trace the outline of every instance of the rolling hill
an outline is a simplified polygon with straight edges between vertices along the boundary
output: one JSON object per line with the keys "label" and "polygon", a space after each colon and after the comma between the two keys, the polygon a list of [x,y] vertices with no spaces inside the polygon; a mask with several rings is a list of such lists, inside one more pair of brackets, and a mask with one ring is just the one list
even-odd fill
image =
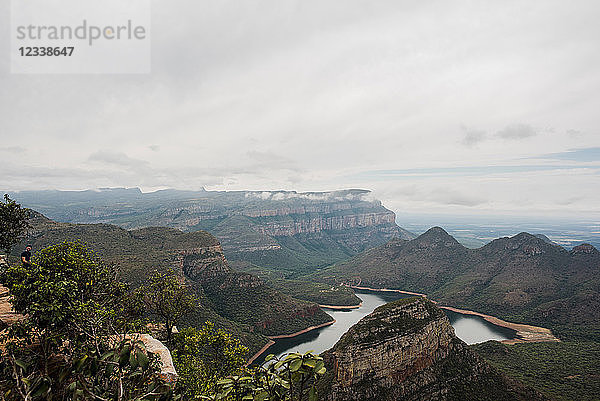
{"label": "rolling hill", "polygon": [[[116,264],[122,278],[134,287],[144,282],[152,271],[173,268],[186,280],[199,299],[197,311],[178,324],[200,324],[207,320],[211,320],[238,336],[247,345],[256,350],[267,342],[266,335],[290,334],[313,325],[331,321],[331,317],[313,303],[292,298],[270,287],[257,277],[250,274],[231,270],[218,240],[207,232],[201,231],[185,233],[175,229],[162,227],[151,227],[134,230],[127,230],[110,224],[80,224],[58,223],[36,213],[32,221],[34,228],[24,242],[32,244],[34,251],[67,240],[79,240],[85,243],[107,262]],[[12,256],[15,261],[20,251],[18,246]]]}

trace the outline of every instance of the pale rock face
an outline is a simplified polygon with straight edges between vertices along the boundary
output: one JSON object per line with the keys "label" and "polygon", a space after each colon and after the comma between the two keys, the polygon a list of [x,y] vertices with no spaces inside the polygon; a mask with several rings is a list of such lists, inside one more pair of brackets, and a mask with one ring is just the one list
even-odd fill
{"label": "pale rock face", "polygon": [[225,258],[222,247],[219,243],[218,245],[198,248],[186,249],[177,251],[176,263],[182,272],[188,277],[193,280],[204,280],[213,278],[221,273],[225,273],[231,271]]}
{"label": "pale rock face", "polygon": [[160,376],[168,383],[174,383],[178,380],[178,375],[174,366],[171,354],[168,348],[160,341],[148,334],[143,334],[135,333],[125,335],[122,337],[115,337],[115,340],[120,340],[121,338],[141,341],[144,345],[147,353],[155,354],[158,358],[160,365]]}
{"label": "pale rock face", "polygon": [[229,275],[223,274],[231,272],[230,268],[220,245],[206,247],[181,250],[177,251],[176,263],[181,272],[188,278],[192,280],[200,283],[212,280],[216,278],[225,279],[221,282],[220,287],[224,288],[231,285],[241,288],[255,288],[264,283],[257,277],[249,274]]}
{"label": "pale rock face", "polygon": [[[379,382],[385,387],[391,387],[397,381],[418,370],[422,370],[430,366],[438,359],[447,356],[454,333],[446,317],[429,321],[426,325],[416,332],[406,336],[400,335],[391,337],[386,332],[390,328],[383,326],[374,327],[365,332],[355,335],[354,340],[361,344],[353,353],[336,353],[337,359],[335,374],[340,386],[346,387],[360,382],[364,377],[373,373],[371,377]],[[421,302],[404,308],[401,313],[409,313],[420,319],[427,319],[431,317]],[[388,338],[381,341],[373,341],[367,339],[376,337]],[[372,365],[380,366],[379,370],[373,371]],[[381,319],[389,322],[390,317]]]}
{"label": "pale rock face", "polygon": [[274,236],[291,236],[304,233],[315,233],[332,230],[339,231],[355,228],[371,227],[385,225],[394,224],[395,216],[392,212],[383,212],[379,213],[374,213],[358,214],[339,216],[300,217],[287,222],[265,222],[259,225],[259,230],[262,234]]}

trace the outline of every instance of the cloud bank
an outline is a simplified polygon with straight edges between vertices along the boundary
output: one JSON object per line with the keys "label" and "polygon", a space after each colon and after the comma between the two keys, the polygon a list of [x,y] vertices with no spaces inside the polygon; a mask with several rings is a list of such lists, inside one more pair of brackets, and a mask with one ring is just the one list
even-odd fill
{"label": "cloud bank", "polygon": [[[153,3],[151,75],[10,75],[8,57],[0,58],[0,190],[139,186],[146,190],[162,188],[324,191],[343,188],[367,188],[396,211],[544,213],[548,215],[582,213],[600,215],[600,178],[593,150],[600,147],[597,113],[600,107],[600,26],[597,21],[599,2],[546,0],[489,2],[421,2],[334,0],[228,1],[178,0]],[[8,35],[0,35],[0,52],[8,52]],[[8,19],[8,3],[1,3],[0,15]],[[374,171],[403,171],[384,176]],[[465,175],[465,168],[481,171]]]}

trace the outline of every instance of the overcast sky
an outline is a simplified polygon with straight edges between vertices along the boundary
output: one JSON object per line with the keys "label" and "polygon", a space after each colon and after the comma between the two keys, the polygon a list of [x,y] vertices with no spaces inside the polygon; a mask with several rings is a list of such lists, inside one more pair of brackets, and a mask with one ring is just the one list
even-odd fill
{"label": "overcast sky", "polygon": [[152,74],[144,75],[11,75],[8,57],[9,35],[7,2],[1,2],[0,113],[0,190],[7,191],[30,189],[79,189],[122,186],[150,190],[168,187],[185,189],[328,190],[347,188],[370,188],[385,205],[398,212],[542,214],[547,216],[576,215],[600,217],[600,5],[599,1],[405,1],[301,0],[239,1],[167,0],[152,2]]}

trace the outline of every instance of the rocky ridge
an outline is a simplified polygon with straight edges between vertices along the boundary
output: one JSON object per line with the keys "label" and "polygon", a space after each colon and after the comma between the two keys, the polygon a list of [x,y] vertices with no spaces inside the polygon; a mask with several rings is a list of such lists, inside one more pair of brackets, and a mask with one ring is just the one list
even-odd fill
{"label": "rocky ridge", "polygon": [[432,303],[421,297],[398,300],[380,307],[352,327],[333,348],[323,354],[328,371],[320,389],[324,399],[333,401],[358,400],[489,400],[544,400],[543,396],[536,392],[506,378],[469,350],[465,343],[456,337],[453,329],[444,313]]}

